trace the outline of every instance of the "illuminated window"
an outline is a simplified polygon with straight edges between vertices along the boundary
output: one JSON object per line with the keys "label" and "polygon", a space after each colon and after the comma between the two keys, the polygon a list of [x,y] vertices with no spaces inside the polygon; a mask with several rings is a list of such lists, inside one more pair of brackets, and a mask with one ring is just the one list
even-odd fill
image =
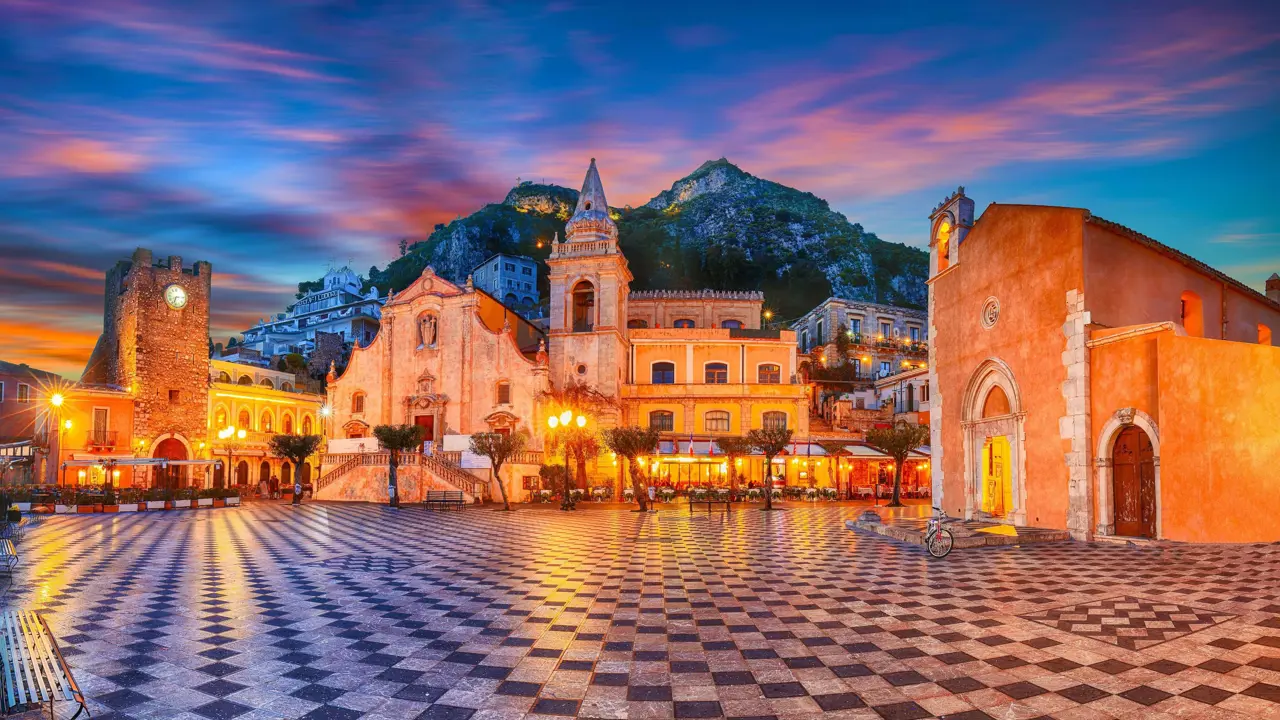
{"label": "illuminated window", "polygon": [[268,378],[264,378],[260,383],[261,386],[270,389],[276,389],[272,380]]}
{"label": "illuminated window", "polygon": [[293,420],[292,416],[287,414],[283,417],[282,424],[282,429],[284,434],[293,434]]}
{"label": "illuminated window", "polygon": [[762,419],[762,424],[764,429],[786,429],[787,425],[787,416],[785,412],[777,411],[763,412]]}
{"label": "illuminated window", "polygon": [[1272,331],[1266,324],[1258,324],[1258,343],[1264,345],[1272,345]]}
{"label": "illuminated window", "polygon": [[683,329],[688,329],[695,328],[695,321],[691,319],[679,319],[674,322],[673,327]]}
{"label": "illuminated window", "polygon": [[363,413],[365,410],[365,394],[358,392],[352,395],[352,401],[351,405],[352,409],[352,413]]}
{"label": "illuminated window", "polygon": [[272,416],[268,413],[264,413],[261,418],[260,424],[258,429],[263,432],[272,432]]}
{"label": "illuminated window", "polygon": [[706,412],[704,419],[706,432],[728,432],[730,429],[730,414],[728,411],[716,410]]}
{"label": "illuminated window", "polygon": [[214,423],[215,429],[220,430],[226,427],[227,423],[227,411],[223,408],[219,407],[215,413],[215,421]]}
{"label": "illuminated window", "polygon": [[221,371],[218,376],[217,382],[226,383],[231,383],[232,381],[231,376],[225,371]]}
{"label": "illuminated window", "polygon": [[937,270],[940,272],[949,266],[949,241],[952,228],[948,219],[944,218],[939,224],[935,237],[937,245],[938,261],[938,266]]}
{"label": "illuminated window", "polygon": [[237,384],[244,386],[249,386],[253,385],[253,381],[252,377],[247,375],[243,375],[238,379]]}
{"label": "illuminated window", "polygon": [[239,411],[238,420],[239,429],[250,430],[252,429],[252,422],[250,412],[246,409]]}
{"label": "illuminated window", "polygon": [[588,281],[582,281],[576,284],[572,293],[572,310],[573,314],[572,321],[573,332],[592,332],[594,325],[594,287]]}
{"label": "illuminated window", "polygon": [[301,431],[304,435],[308,435],[312,434],[312,420],[310,416],[304,417]]}
{"label": "illuminated window", "polygon": [[1203,303],[1199,295],[1190,291],[1182,292],[1180,319],[1188,335],[1194,337],[1204,337]]}
{"label": "illuminated window", "polygon": [[780,384],[780,367],[776,364],[763,364],[758,367],[758,383],[763,384]]}
{"label": "illuminated window", "polygon": [[649,425],[651,429],[660,431],[669,432],[673,431],[674,427],[674,414],[670,411],[657,410],[649,412]]}
{"label": "illuminated window", "polygon": [[724,363],[708,363],[705,367],[705,383],[710,384],[727,384],[728,380],[728,366]]}
{"label": "illuminated window", "polygon": [[657,362],[652,364],[651,375],[651,382],[654,384],[675,384],[675,367],[673,362]]}

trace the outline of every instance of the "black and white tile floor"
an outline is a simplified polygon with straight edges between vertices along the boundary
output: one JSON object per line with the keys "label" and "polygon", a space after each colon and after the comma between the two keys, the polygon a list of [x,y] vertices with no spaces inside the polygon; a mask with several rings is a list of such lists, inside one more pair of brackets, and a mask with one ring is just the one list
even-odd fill
{"label": "black and white tile floor", "polygon": [[494,511],[480,508],[449,513],[316,503],[297,508],[273,504],[204,512],[50,518],[20,545],[23,560],[3,603],[42,611],[58,635],[97,718],[436,718],[515,718],[531,714],[612,718],[774,717],[957,718],[1280,718],[1280,546],[1144,548],[1066,544],[959,551],[938,562],[919,549],[843,529],[856,508],[827,506],[690,516],[682,509],[643,516],[615,509]]}

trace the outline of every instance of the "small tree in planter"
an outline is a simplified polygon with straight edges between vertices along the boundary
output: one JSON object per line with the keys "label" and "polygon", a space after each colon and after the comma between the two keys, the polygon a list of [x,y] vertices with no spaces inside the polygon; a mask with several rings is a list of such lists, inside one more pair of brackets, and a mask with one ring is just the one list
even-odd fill
{"label": "small tree in planter", "polygon": [[747,438],[755,451],[765,456],[765,489],[764,493],[765,503],[764,510],[768,511],[773,510],[773,473],[772,462],[773,458],[782,453],[791,442],[793,434],[792,430],[786,428],[768,427],[749,431]]}
{"label": "small tree in planter", "polygon": [[727,458],[727,464],[731,491],[737,491],[739,474],[736,466],[739,459],[752,453],[753,447],[751,443],[747,438],[739,436],[728,436],[715,439],[716,445]]}
{"label": "small tree in planter", "polygon": [[397,470],[399,465],[400,453],[405,452],[410,452],[421,447],[425,436],[425,428],[418,425],[379,425],[374,428],[374,434],[383,448],[389,452],[389,507],[400,508]]}
{"label": "small tree in planter", "polygon": [[632,426],[605,429],[603,433],[605,444],[616,454],[626,458],[632,483],[632,489],[639,506],[639,511],[644,512],[648,510],[647,498],[642,487],[645,477],[644,471],[635,458],[651,454],[657,449],[659,442],[659,431],[655,429]]}
{"label": "small tree in planter", "polygon": [[[320,435],[282,435],[273,435],[269,441],[269,447],[273,455],[291,461],[293,468],[300,468],[317,450],[322,439]],[[300,504],[299,493],[293,499],[294,504]]]}
{"label": "small tree in planter", "polygon": [[562,500],[562,510],[567,505],[572,503],[571,497],[568,491],[568,471],[565,465],[557,464],[545,464],[539,467],[539,475],[544,483],[553,487],[562,487],[564,492],[564,496]]}
{"label": "small tree in planter", "polygon": [[529,439],[527,432],[521,431],[513,434],[489,433],[479,433],[471,435],[470,448],[472,453],[485,456],[489,458],[493,467],[494,475],[498,483],[503,502],[503,511],[511,511],[506,488],[501,479],[500,472],[503,465],[513,456],[523,450]]}
{"label": "small tree in planter", "polygon": [[895,468],[892,500],[886,507],[901,507],[901,483],[904,464],[911,451],[925,443],[929,437],[930,427],[922,425],[912,425],[900,419],[892,428],[873,428],[867,432],[867,443],[891,456],[894,460]]}

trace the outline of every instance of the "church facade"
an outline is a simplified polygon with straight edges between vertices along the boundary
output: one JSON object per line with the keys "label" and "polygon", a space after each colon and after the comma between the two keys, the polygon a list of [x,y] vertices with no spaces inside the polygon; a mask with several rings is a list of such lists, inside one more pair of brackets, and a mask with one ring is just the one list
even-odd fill
{"label": "church facade", "polygon": [[935,503],[954,516],[991,516],[1009,523],[1067,529],[1078,539],[1113,536],[1203,542],[1251,542],[1280,540],[1280,483],[1274,469],[1280,461],[1280,436],[1274,422],[1280,411],[1280,350],[1272,346],[1272,331],[1280,325],[1280,286],[1271,298],[1147,236],[1077,208],[993,204],[977,219],[973,201],[960,189],[931,213],[929,304],[930,425]]}

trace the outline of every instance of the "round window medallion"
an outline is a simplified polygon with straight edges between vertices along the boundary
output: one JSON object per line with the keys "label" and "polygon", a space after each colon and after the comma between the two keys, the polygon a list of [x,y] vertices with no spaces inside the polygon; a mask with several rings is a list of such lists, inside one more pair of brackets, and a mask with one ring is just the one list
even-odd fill
{"label": "round window medallion", "polygon": [[983,307],[981,317],[981,322],[983,327],[989,329],[995,325],[998,319],[1000,311],[1000,305],[998,299],[993,296],[987,299]]}
{"label": "round window medallion", "polygon": [[580,375],[585,375],[587,372],[587,366],[584,364],[579,364],[576,369],[577,373]]}

